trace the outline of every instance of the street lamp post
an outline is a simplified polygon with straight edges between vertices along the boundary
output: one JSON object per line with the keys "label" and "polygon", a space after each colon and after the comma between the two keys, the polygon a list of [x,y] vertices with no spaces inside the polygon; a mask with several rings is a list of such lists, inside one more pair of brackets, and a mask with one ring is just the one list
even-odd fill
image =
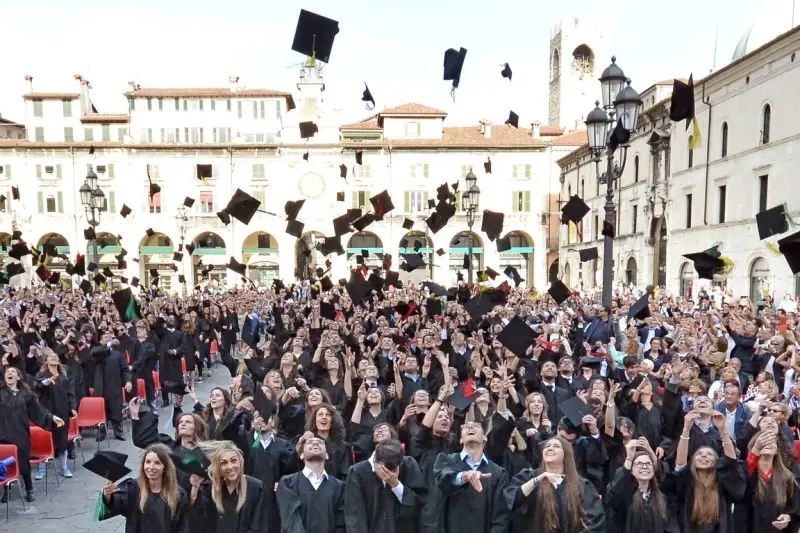
{"label": "street lamp post", "polygon": [[[603,72],[600,78],[603,108],[597,101],[595,109],[590,112],[585,121],[587,129],[588,142],[594,157],[599,183],[606,184],[605,221],[613,227],[615,225],[616,213],[614,201],[614,182],[620,178],[625,167],[628,147],[627,139],[623,138],[621,164],[616,164],[614,158],[616,146],[620,145],[620,138],[614,138],[615,128],[621,127],[628,135],[635,131],[641,101],[637,92],[630,86],[630,82],[620,67],[616,65],[616,58],[612,56],[612,63]],[[602,305],[611,307],[613,277],[613,237],[604,235]],[[604,174],[600,175],[600,164],[602,155],[606,155],[606,169]]]}
{"label": "street lamp post", "polygon": [[[178,209],[175,218],[178,225],[180,239],[181,251],[185,252],[185,237],[187,229],[187,225],[188,219],[186,206],[182,205]],[[181,275],[185,276],[184,261],[181,261]],[[187,291],[185,282],[182,289],[184,297]],[[191,254],[189,258],[191,262]]]}
{"label": "street lamp post", "polygon": [[477,185],[477,176],[470,170],[465,177],[466,185],[465,194],[461,197],[462,209],[466,214],[469,231],[468,256],[468,283],[473,284],[473,238],[472,229],[475,222],[475,217],[479,206],[480,190]]}
{"label": "street lamp post", "polygon": [[91,240],[92,248],[92,262],[97,265],[99,260],[96,231],[100,221],[101,213],[106,211],[106,197],[98,183],[98,178],[94,171],[90,169],[86,176],[85,180],[79,189],[80,196],[82,205],[83,205],[87,221],[91,227],[95,230],[95,238]]}

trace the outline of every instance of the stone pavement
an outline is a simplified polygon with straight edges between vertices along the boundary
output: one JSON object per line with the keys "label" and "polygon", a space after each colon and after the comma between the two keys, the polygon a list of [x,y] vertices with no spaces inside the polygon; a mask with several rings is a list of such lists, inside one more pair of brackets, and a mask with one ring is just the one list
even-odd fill
{"label": "stone pavement", "polygon": [[[93,521],[95,506],[104,481],[82,467],[80,451],[76,449],[77,465],[73,471],[74,477],[70,479],[59,478],[61,487],[57,487],[52,466],[49,472],[48,494],[45,496],[45,480],[34,481],[36,501],[27,505],[27,511],[23,511],[18,490],[13,486],[10,504],[10,521],[5,520],[5,504],[0,504],[0,532],[26,533],[56,531],[60,533],[86,532],[99,533],[124,532],[124,518],[117,517],[101,522]],[[137,476],[142,451],[133,446],[130,435],[130,424],[126,421],[125,426],[126,441],[122,442],[111,439],[111,450],[129,455],[127,465],[133,472],[131,476]],[[219,366],[214,372],[212,376],[196,387],[199,401],[206,403],[211,389],[216,386],[228,388],[230,384],[230,374],[224,366]],[[98,444],[95,438],[87,435],[83,441],[83,451],[87,460],[96,452]],[[170,414],[170,408],[161,408],[160,413],[160,423],[162,427]],[[106,440],[100,443],[100,449],[105,450],[109,449]],[[162,428],[162,432],[173,433]],[[71,459],[68,464],[72,467]]]}

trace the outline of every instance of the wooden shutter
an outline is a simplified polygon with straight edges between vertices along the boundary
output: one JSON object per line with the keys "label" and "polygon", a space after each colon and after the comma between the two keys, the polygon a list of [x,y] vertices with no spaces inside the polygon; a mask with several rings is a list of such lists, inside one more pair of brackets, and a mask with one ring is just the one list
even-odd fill
{"label": "wooden shutter", "polygon": [[57,195],[57,209],[58,213],[63,213],[63,192],[58,190]]}
{"label": "wooden shutter", "polygon": [[38,212],[43,214],[44,210],[44,196],[42,191],[38,191],[37,194]]}
{"label": "wooden shutter", "polygon": [[529,212],[531,211],[530,200],[530,191],[525,191],[524,194],[524,210],[525,212]]}
{"label": "wooden shutter", "polygon": [[276,118],[280,119],[281,117],[281,110],[280,101],[277,101],[276,99],[275,104]]}
{"label": "wooden shutter", "polygon": [[358,192],[354,191],[350,194],[352,194],[352,208],[355,209],[359,207],[358,202]]}
{"label": "wooden shutter", "polygon": [[411,165],[410,172],[410,176],[411,178],[415,178],[416,176],[416,171],[417,165]]}
{"label": "wooden shutter", "polygon": [[109,191],[108,194],[108,212],[113,213],[117,212],[116,211],[115,196],[115,191]]}
{"label": "wooden shutter", "polygon": [[518,165],[513,165],[512,168],[512,178],[518,178]]}
{"label": "wooden shutter", "polygon": [[62,176],[62,166],[61,164],[57,164],[56,167],[56,176],[57,178],[61,178]]}
{"label": "wooden shutter", "polygon": [[520,194],[516,191],[512,191],[512,200],[511,209],[512,213],[517,212],[518,210],[518,194]]}
{"label": "wooden shutter", "polygon": [[429,177],[429,166],[428,164],[424,164],[423,168],[424,172],[424,177],[427,178]]}
{"label": "wooden shutter", "polygon": [[107,166],[107,171],[109,178],[113,178],[115,177],[114,170],[114,163],[109,163]]}
{"label": "wooden shutter", "polygon": [[410,192],[405,190],[404,195],[404,212],[409,214],[410,210]]}
{"label": "wooden shutter", "polygon": [[530,178],[531,176],[531,166],[530,164],[526,164],[525,167],[525,176],[526,178]]}
{"label": "wooden shutter", "polygon": [[421,206],[422,210],[428,209],[427,208],[427,207],[429,196],[429,194],[426,190],[423,194],[423,205]]}
{"label": "wooden shutter", "polygon": [[42,168],[41,164],[37,164],[36,167],[36,176],[37,178],[41,178],[42,176]]}
{"label": "wooden shutter", "polygon": [[11,172],[11,166],[10,164],[6,164],[5,167],[5,172],[6,178],[10,178],[12,177]]}

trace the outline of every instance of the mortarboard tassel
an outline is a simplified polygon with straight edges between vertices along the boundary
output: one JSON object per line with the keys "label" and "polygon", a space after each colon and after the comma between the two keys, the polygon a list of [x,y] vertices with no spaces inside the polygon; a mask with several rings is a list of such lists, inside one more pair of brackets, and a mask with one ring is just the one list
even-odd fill
{"label": "mortarboard tassel", "polygon": [[102,520],[108,517],[108,509],[105,503],[103,494],[103,490],[100,490],[98,500],[95,509],[93,517],[93,521],[97,522]]}

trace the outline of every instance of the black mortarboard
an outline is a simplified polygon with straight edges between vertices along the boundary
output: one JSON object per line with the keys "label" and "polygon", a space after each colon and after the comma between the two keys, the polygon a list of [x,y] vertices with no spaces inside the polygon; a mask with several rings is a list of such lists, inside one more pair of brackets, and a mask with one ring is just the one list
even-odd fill
{"label": "black mortarboard", "polygon": [[360,265],[363,265],[365,261],[363,256],[361,255],[356,255],[356,263]]}
{"label": "black mortarboard", "polygon": [[496,271],[489,267],[486,267],[485,270],[486,275],[492,280],[495,280],[498,275],[499,275]]}
{"label": "black mortarboard", "polygon": [[230,224],[230,216],[227,212],[223,211],[218,211],[217,215],[221,222],[226,226]]}
{"label": "black mortarboard", "polygon": [[348,215],[346,214],[333,219],[334,235],[337,236],[345,235],[351,231],[350,226],[351,222]]}
{"label": "black mortarboard", "polygon": [[124,276],[120,276],[119,279],[120,283],[123,284],[127,284],[129,283],[129,279],[128,278]]}
{"label": "black mortarboard", "polygon": [[454,391],[454,392],[450,399],[450,404],[453,405],[457,412],[462,413],[468,410],[478,397],[479,395],[473,390],[470,395],[465,395],[466,393],[463,386],[459,384]]}
{"label": "black mortarboard", "polygon": [[492,241],[501,235],[503,230],[504,214],[487,210],[484,210],[482,220],[481,231],[485,232],[491,241]]}
{"label": "black mortarboard", "polygon": [[563,414],[576,428],[580,428],[583,424],[582,420],[585,415],[594,415],[592,408],[582,400],[576,396],[574,396],[557,405],[559,409]]}
{"label": "black mortarboard", "polygon": [[22,232],[19,230],[14,230],[12,234],[11,240],[19,240],[22,236]]}
{"label": "black mortarboard", "polygon": [[336,310],[334,305],[324,301],[320,303],[320,316],[327,319],[332,320],[336,320]]}
{"label": "black mortarboard", "polygon": [[398,287],[402,286],[399,280],[399,272],[395,271],[387,271],[385,275],[384,284],[385,287],[393,286]]}
{"label": "black mortarboard", "polygon": [[146,233],[147,237],[152,237],[155,233],[153,229],[152,228],[148,228],[145,233]]}
{"label": "black mortarboard", "polygon": [[277,405],[266,397],[260,385],[255,387],[254,386],[253,405],[256,410],[262,417],[265,421],[270,419],[274,415],[277,410]]}
{"label": "black mortarboard", "polygon": [[313,137],[319,131],[317,125],[312,121],[306,121],[304,122],[300,122],[299,126],[301,138],[306,139]]}
{"label": "black mortarboard", "polygon": [[636,301],[630,308],[628,315],[628,319],[634,318],[639,320],[649,317],[651,314],[649,308],[649,293],[646,293]]}
{"label": "black mortarboard", "polygon": [[124,218],[126,218],[132,211],[127,205],[123,204],[119,214]]}
{"label": "black mortarboard", "polygon": [[356,151],[355,154],[355,158],[356,162],[358,165],[362,165],[363,157],[363,151]]}
{"label": "black mortarboard", "polygon": [[670,113],[670,119],[674,122],[686,119],[686,129],[688,129],[690,123],[695,116],[695,99],[693,81],[691,73],[687,83],[674,78],[673,89],[671,96]]}
{"label": "black mortarboard", "polygon": [[192,475],[193,474],[205,479],[209,478],[207,467],[202,464],[203,459],[197,454],[192,453],[186,454],[179,454],[173,451],[170,455],[174,464],[176,469],[188,475]]}
{"label": "black mortarboard", "polygon": [[615,238],[615,226],[611,223],[607,221],[603,221],[603,227],[601,231],[601,235],[606,236],[610,238]]}
{"label": "black mortarboard", "polygon": [[508,78],[510,82],[512,79],[512,70],[510,67],[509,63],[505,63],[503,68],[501,72],[501,74],[503,78]]}
{"label": "black mortarboard", "polygon": [[86,268],[86,270],[90,272],[94,272],[98,269],[98,265],[95,263],[90,261]]}
{"label": "black mortarboard", "polygon": [[245,275],[246,266],[240,263],[234,258],[230,256],[229,262],[227,268],[237,273],[242,276],[246,276]]}
{"label": "black mortarboard", "polygon": [[461,47],[458,51],[452,48],[445,51],[443,64],[444,68],[443,77],[444,81],[452,81],[452,85],[454,89],[458,87],[460,82],[460,79],[467,50]]}
{"label": "black mortarboard", "polygon": [[783,254],[792,273],[796,274],[800,273],[800,232],[797,232],[788,236],[778,240],[779,251]]}
{"label": "black mortarboard", "polygon": [[182,396],[190,394],[190,390],[187,384],[180,382],[165,381],[162,385],[162,389],[166,392],[173,394]]}
{"label": "black mortarboard", "polygon": [[565,205],[561,209],[562,216],[561,218],[562,224],[566,224],[571,221],[577,225],[590,210],[589,206],[577,195],[573,195]]}
{"label": "black mortarboard", "polygon": [[332,237],[325,237],[320,247],[320,252],[324,255],[328,255],[334,253],[341,255],[345,253],[345,251],[341,243],[341,239],[337,235]]}
{"label": "black mortarboard", "polygon": [[149,195],[151,198],[157,194],[161,192],[161,188],[159,184],[155,183],[150,183],[149,186]]}
{"label": "black mortarboard", "polygon": [[303,160],[308,161],[309,159],[309,152],[307,151],[302,155]]}
{"label": "black mortarboard", "polygon": [[417,268],[421,268],[425,266],[425,262],[421,256],[417,254],[401,254],[401,256],[404,260],[407,267],[403,269],[410,272]]}
{"label": "black mortarboard", "polygon": [[341,202],[345,201],[345,192],[341,191],[336,193],[336,197],[337,201]]}
{"label": "black mortarboard", "polygon": [[609,138],[609,143],[611,151],[613,152],[621,145],[627,145],[631,137],[631,132],[626,129],[622,120],[618,120]]}
{"label": "black mortarboard", "polygon": [[347,178],[347,175],[348,171],[347,166],[343,163],[339,165],[340,173],[340,177],[343,178]]}
{"label": "black mortarboard", "polygon": [[31,254],[30,250],[26,244],[22,241],[19,240],[12,245],[10,250],[8,253],[9,257],[19,260],[23,257]]}
{"label": "black mortarboard", "polygon": [[692,261],[695,269],[700,279],[705,279],[712,280],[715,273],[718,269],[722,268],[725,264],[721,258],[717,245],[702,252],[682,255],[686,258]]}
{"label": "black mortarboard", "polygon": [[438,248],[436,251],[437,256],[441,257],[442,256],[446,254],[446,253],[443,248]]}
{"label": "black mortarboard", "polygon": [[436,206],[436,200],[432,198],[430,199],[429,199],[427,204],[428,206],[428,208],[435,208]]}
{"label": "black mortarboard", "polygon": [[413,228],[414,222],[412,219],[406,218],[405,217],[402,227],[407,230],[411,230]]}
{"label": "black mortarboard", "polygon": [[295,220],[304,204],[305,200],[301,199],[296,201],[288,201],[285,203],[284,210],[288,220]]}
{"label": "black mortarboard", "polygon": [[510,111],[509,116],[505,124],[514,126],[516,128],[520,127],[519,126],[519,117],[514,111]]}
{"label": "black mortarboard", "polygon": [[196,249],[196,245],[193,243],[189,243],[185,245],[185,249],[189,255],[192,255],[195,249]]}
{"label": "black mortarboard", "polygon": [[142,315],[136,301],[130,288],[126,288],[112,293],[112,300],[122,322],[128,322],[141,319]]}
{"label": "black mortarboard", "polygon": [[102,272],[106,277],[110,278],[114,277],[114,274],[110,268],[111,267],[104,267],[104,268],[102,271]]}
{"label": "black mortarboard", "polygon": [[784,203],[756,214],[756,221],[760,241],[775,235],[788,231],[789,227]]}
{"label": "black mortarboard", "polygon": [[557,304],[563,303],[570,295],[570,291],[568,287],[560,280],[556,280],[551,286],[548,290],[548,294],[553,297]]}
{"label": "black mortarboard", "polygon": [[496,244],[498,254],[499,253],[507,251],[512,248],[510,235],[506,235],[505,237],[500,237],[495,240]]}
{"label": "black mortarboard", "polygon": [[260,206],[261,202],[238,188],[223,211],[246,225],[249,224],[252,218]]}
{"label": "black mortarboard", "polygon": [[58,284],[60,281],[60,272],[54,272],[50,274],[50,276],[47,281],[51,284]]}
{"label": "black mortarboard", "polygon": [[490,174],[492,173],[492,166],[491,159],[487,157],[487,161],[483,163],[484,167],[485,173]]}
{"label": "black mortarboard", "polygon": [[133,277],[130,282],[130,285],[136,287],[138,287],[140,279],[136,277]]}
{"label": "black mortarboard", "polygon": [[6,272],[9,278],[18,275],[25,273],[25,267],[20,263],[16,262],[14,263],[10,263],[6,265]]}
{"label": "black mortarboard", "polygon": [[580,262],[584,262],[598,259],[598,249],[595,247],[591,248],[579,250],[579,254]]}
{"label": "black mortarboard", "polygon": [[447,296],[448,292],[445,287],[436,283],[430,282],[423,282],[423,287],[427,288],[432,295],[441,297],[442,296]]}
{"label": "black mortarboard", "polygon": [[76,261],[73,268],[73,273],[82,276],[86,276],[86,270],[85,257],[79,254],[78,255]]}
{"label": "black mortarboard", "polygon": [[602,364],[605,360],[605,358],[597,356],[583,356],[580,361],[580,367],[584,367],[595,368],[599,369]]}
{"label": "black mortarboard", "polygon": [[447,220],[442,217],[438,212],[434,212],[424,221],[432,233],[435,234],[446,226]]}
{"label": "black mortarboard", "polygon": [[515,315],[498,335],[497,339],[502,345],[510,350],[520,358],[524,358],[528,349],[535,341],[535,333],[523,320]]}
{"label": "black mortarboard", "polygon": [[370,201],[373,207],[375,216],[377,220],[382,220],[385,215],[395,209],[387,189],[375,196],[370,198]]}
{"label": "black mortarboard", "polygon": [[363,231],[367,226],[376,221],[376,217],[373,213],[369,213],[353,222],[353,226],[359,231]]}
{"label": "black mortarboard", "polygon": [[94,229],[93,227],[89,227],[83,231],[84,236],[85,240],[93,240],[96,238],[96,234]]}
{"label": "black mortarboard", "polygon": [[332,289],[334,286],[332,282],[328,276],[324,276],[320,281],[320,284],[323,291],[327,291]]}
{"label": "black mortarboard", "polygon": [[504,273],[506,276],[513,280],[516,286],[520,286],[518,285],[526,279],[522,278],[517,269],[513,266],[510,265],[505,268]]}
{"label": "black mortarboard", "polygon": [[187,208],[192,208],[195,202],[195,199],[187,196],[184,200],[183,205]]}
{"label": "black mortarboard", "polygon": [[443,314],[442,309],[443,308],[441,300],[432,298],[428,298],[425,302],[426,314],[427,316],[432,317]]}
{"label": "black mortarboard", "polygon": [[339,31],[338,22],[334,20],[303,9],[301,9],[291,49],[295,51],[323,62],[328,63],[335,38]]}
{"label": "black mortarboard", "polygon": [[173,257],[173,261],[181,261],[183,257],[183,253],[181,252],[174,252]]}
{"label": "black mortarboard", "polygon": [[92,292],[92,288],[91,284],[88,280],[84,279],[80,283],[79,287],[82,291],[85,294],[89,294]]}
{"label": "black mortarboard", "polygon": [[127,460],[127,455],[116,452],[106,451],[99,451],[91,459],[83,464],[85,469],[109,481],[115,483],[126,476],[132,471],[124,465]]}
{"label": "black mortarboard", "polygon": [[468,269],[470,264],[470,256],[469,254],[465,254],[463,257],[463,261],[462,266],[463,269]]}
{"label": "black mortarboard", "polygon": [[97,272],[93,277],[93,281],[97,284],[99,285],[106,282],[107,280],[106,276],[104,276],[102,272]]}
{"label": "black mortarboard", "polygon": [[[361,100],[368,103],[367,107],[368,111],[374,109],[375,105],[375,101],[366,83],[365,84],[365,89],[362,96]],[[371,103],[371,106],[368,104]]]}
{"label": "black mortarboard", "polygon": [[345,287],[350,297],[354,304],[357,304],[361,302],[371,293],[374,288],[371,283],[359,277],[360,278],[348,282]]}
{"label": "black mortarboard", "polygon": [[18,200],[20,199],[20,195],[18,187],[14,186],[11,187],[12,195],[12,199],[14,200]]}

